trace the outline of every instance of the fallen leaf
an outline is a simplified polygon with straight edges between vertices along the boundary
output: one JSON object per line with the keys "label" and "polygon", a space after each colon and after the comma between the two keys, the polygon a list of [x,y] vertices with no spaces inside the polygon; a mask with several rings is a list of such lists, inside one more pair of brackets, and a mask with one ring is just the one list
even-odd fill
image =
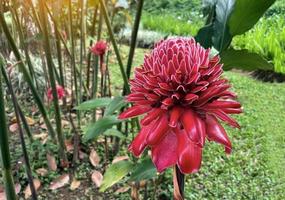
{"label": "fallen leaf", "polygon": [[73,143],[74,142],[70,139],[64,141],[65,143],[67,153],[68,152],[72,152],[74,148]]}
{"label": "fallen leaf", "polygon": [[[0,200],[7,200],[6,197],[5,190],[3,186],[1,184],[0,189]],[[17,195],[19,193],[21,189],[21,185],[18,183],[16,183],[15,186],[15,191]]]}
{"label": "fallen leaf", "polygon": [[128,191],[130,188],[130,186],[124,186],[126,187],[122,187],[116,190],[115,193],[116,194],[124,193]]}
{"label": "fallen leaf", "polygon": [[[28,199],[32,194],[30,187],[30,185],[27,185],[27,186],[24,191],[25,199]],[[36,179],[33,180],[34,186],[36,191],[40,188],[41,184],[40,180]]]}
{"label": "fallen leaf", "polygon": [[46,157],[47,157],[48,166],[50,170],[55,171],[57,170],[57,165],[55,157],[48,153],[47,153]]}
{"label": "fallen leaf", "polygon": [[11,120],[10,119],[11,123],[16,123],[17,122],[17,118],[14,116]]}
{"label": "fallen leaf", "polygon": [[127,160],[130,158],[127,156],[117,156],[119,157],[115,157],[112,162],[112,164],[116,163],[123,160]]}
{"label": "fallen leaf", "polygon": [[81,182],[75,179],[74,179],[71,184],[70,188],[72,191],[75,190],[80,186]]}
{"label": "fallen leaf", "polygon": [[43,140],[47,138],[48,136],[48,134],[46,133],[42,133],[38,134],[34,134],[33,137],[34,139],[38,139]]}
{"label": "fallen leaf", "polygon": [[69,183],[70,178],[68,174],[63,174],[65,175],[62,175],[54,180],[54,181],[51,182],[49,189],[54,190],[55,190],[64,186]]}
{"label": "fallen leaf", "polygon": [[95,170],[95,172],[94,170],[91,176],[91,180],[92,178],[93,184],[94,182],[96,186],[99,187],[101,186],[103,180],[103,176],[100,172]]}
{"label": "fallen leaf", "polygon": [[47,175],[48,171],[48,170],[44,168],[40,168],[36,170],[36,173],[41,176],[43,176]]}
{"label": "fallen leaf", "polygon": [[90,155],[89,154],[89,159],[91,163],[94,167],[98,166],[100,161],[100,158],[96,151],[93,149],[92,148]]}
{"label": "fallen leaf", "polygon": [[25,117],[28,124],[28,125],[33,126],[35,124],[35,120],[29,117]]}
{"label": "fallen leaf", "polygon": [[40,125],[40,128],[43,129],[47,130],[47,128],[46,123],[45,125],[44,123]]}
{"label": "fallen leaf", "polygon": [[61,123],[63,127],[69,126],[70,122],[69,124],[69,121],[65,120],[61,120]]}
{"label": "fallen leaf", "polygon": [[9,126],[9,131],[13,133],[15,133],[18,129],[18,124],[16,123],[14,123]]}
{"label": "fallen leaf", "polygon": [[83,160],[86,156],[87,158],[87,154],[80,150],[79,153],[79,159]]}

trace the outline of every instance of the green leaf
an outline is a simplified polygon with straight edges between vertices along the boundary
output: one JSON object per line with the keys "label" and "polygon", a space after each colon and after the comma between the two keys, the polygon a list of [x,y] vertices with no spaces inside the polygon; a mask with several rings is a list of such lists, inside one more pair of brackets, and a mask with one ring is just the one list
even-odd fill
{"label": "green leaf", "polygon": [[230,32],[232,36],[239,35],[244,33],[250,29],[257,23],[259,19],[265,12],[275,1],[276,0],[236,0],[235,7],[229,20],[229,26]]}
{"label": "green leaf", "polygon": [[212,47],[212,42],[213,32],[214,34],[213,30],[213,26],[214,25],[210,24],[206,26],[205,26],[200,29],[195,37],[196,42],[200,43],[204,48],[208,48]]}
{"label": "green leaf", "polygon": [[87,140],[93,139],[98,137],[101,133],[102,134],[108,129],[112,128],[112,126],[116,124],[121,123],[121,120],[117,119],[117,116],[107,116],[105,117],[99,119],[99,120],[92,124],[87,127],[87,130],[84,136],[84,139]]}
{"label": "green leaf", "polygon": [[133,163],[129,162],[131,161],[126,161],[124,160],[113,164],[107,169],[105,175],[104,173],[104,178],[102,184],[100,188],[100,192],[104,192],[105,190],[113,185],[118,182],[131,171],[133,167]]}
{"label": "green leaf", "polygon": [[105,131],[104,134],[106,136],[113,136],[117,137],[121,139],[126,139],[126,136],[121,132],[116,129],[109,129]]}
{"label": "green leaf", "polygon": [[259,55],[255,53],[251,53],[246,50],[238,50],[230,49],[225,51],[220,55],[221,57],[221,62],[224,63],[224,69],[227,70],[234,68],[238,68],[243,70],[250,71],[258,69],[267,70],[273,70],[273,65],[269,63],[263,58]]}
{"label": "green leaf", "polygon": [[213,26],[214,31],[213,38],[213,43],[215,48],[220,52],[225,49],[230,45],[232,38],[230,34],[229,29],[227,23],[234,7],[235,1],[236,0],[219,0],[216,5],[216,17]]}
{"label": "green leaf", "polygon": [[134,170],[131,175],[129,179],[129,181],[138,181],[145,180],[153,178],[157,176],[157,171],[150,158],[146,158],[148,159],[144,159],[141,163],[137,164],[136,168]]}
{"label": "green leaf", "polygon": [[75,108],[75,109],[80,110],[91,110],[96,108],[100,108],[108,106],[112,100],[111,98],[97,98],[95,99],[94,99],[87,101],[84,102]]}
{"label": "green leaf", "polygon": [[118,110],[127,104],[127,102],[125,102],[125,98],[121,96],[116,96],[118,97],[113,98],[111,102],[110,102],[106,108],[104,115],[106,116],[111,115],[117,110]]}

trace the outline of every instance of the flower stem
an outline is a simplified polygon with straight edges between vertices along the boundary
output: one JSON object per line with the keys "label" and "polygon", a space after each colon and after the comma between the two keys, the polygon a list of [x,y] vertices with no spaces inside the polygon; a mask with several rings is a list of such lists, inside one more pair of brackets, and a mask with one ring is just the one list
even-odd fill
{"label": "flower stem", "polygon": [[[8,132],[7,128],[5,111],[4,102],[4,97],[2,92],[2,88],[1,73],[0,74],[0,127],[1,125],[0,132],[0,145],[1,161],[1,165],[3,176],[6,194],[7,199],[12,200],[16,200],[16,196],[13,179],[12,174],[10,159]],[[2,57],[0,57],[0,65],[3,65]]]}
{"label": "flower stem", "polygon": [[184,188],[185,180],[185,176],[180,170],[178,166],[176,166],[178,165],[174,166],[173,171],[173,177],[174,193],[174,199],[177,200],[183,200],[184,198]]}

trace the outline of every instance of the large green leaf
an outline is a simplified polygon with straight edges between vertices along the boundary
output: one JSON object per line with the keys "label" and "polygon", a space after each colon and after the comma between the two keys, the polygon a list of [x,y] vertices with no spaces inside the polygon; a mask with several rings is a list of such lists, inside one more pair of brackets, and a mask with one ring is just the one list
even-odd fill
{"label": "large green leaf", "polygon": [[88,140],[96,138],[101,134],[102,134],[108,129],[112,128],[112,126],[116,124],[121,123],[121,120],[117,119],[117,116],[108,116],[104,117],[99,119],[99,120],[92,124],[88,126],[85,134],[84,137],[85,140]]}
{"label": "large green leaf", "polygon": [[113,136],[117,137],[121,139],[126,139],[126,137],[123,133],[116,129],[109,129],[105,131],[104,134],[106,136]]}
{"label": "large green leaf", "polygon": [[211,24],[205,26],[200,29],[195,37],[196,42],[200,43],[204,48],[208,48],[212,47],[212,42],[213,32],[214,34],[213,29],[213,25]]}
{"label": "large green leaf", "polygon": [[157,171],[150,158],[146,158],[148,159],[144,159],[141,163],[138,163],[131,175],[129,181],[138,181],[145,180],[153,178],[157,176]]}
{"label": "large green leaf", "polygon": [[131,171],[133,167],[133,163],[129,162],[131,161],[126,161],[124,160],[113,164],[107,169],[105,175],[104,173],[104,178],[102,184],[100,188],[100,192],[104,192],[105,190],[113,185],[118,182]]}
{"label": "large green leaf", "polygon": [[228,47],[232,39],[232,36],[230,35],[229,28],[227,24],[230,16],[234,7],[235,1],[236,0],[219,0],[216,5],[216,15],[213,28],[214,29],[213,40],[214,47],[220,52]]}
{"label": "large green leaf", "polygon": [[107,115],[111,115],[117,110],[118,110],[127,104],[125,101],[124,97],[120,96],[118,96],[113,99],[112,100],[108,105],[106,108],[104,115],[107,116]]}
{"label": "large green leaf", "polygon": [[230,49],[225,51],[220,55],[221,57],[222,63],[224,63],[224,70],[228,70],[232,68],[238,68],[243,70],[250,71],[258,69],[267,70],[271,70],[273,69],[273,65],[269,63],[264,59],[262,57],[255,53],[251,53],[246,50],[238,50]]}
{"label": "large green leaf", "polygon": [[82,103],[78,106],[75,108],[78,110],[91,110],[96,108],[100,108],[108,106],[112,100],[111,98],[98,98],[94,99],[91,100],[87,101],[86,101]]}
{"label": "large green leaf", "polygon": [[235,6],[231,16],[229,20],[229,27],[231,35],[233,36],[237,35],[242,34],[250,29],[256,24],[259,19],[265,12],[275,1],[276,0],[236,0]]}

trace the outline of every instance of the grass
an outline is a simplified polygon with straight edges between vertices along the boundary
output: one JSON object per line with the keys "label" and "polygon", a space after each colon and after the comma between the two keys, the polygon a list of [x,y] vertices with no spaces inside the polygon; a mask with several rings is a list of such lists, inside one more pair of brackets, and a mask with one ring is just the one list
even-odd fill
{"label": "grass", "polygon": [[284,16],[280,15],[281,16],[275,15],[269,18],[264,18],[260,21],[258,23],[254,28],[245,34],[234,38],[233,43],[234,48],[243,48],[247,49],[251,52],[254,52],[259,54],[274,64],[274,71],[285,74],[285,31],[284,27],[285,23]]}
{"label": "grass", "polygon": [[[187,176],[186,191],[186,199],[277,199],[284,199],[284,185],[280,184],[285,180],[282,176],[285,160],[284,156],[285,154],[285,122],[284,118],[285,114],[285,84],[269,83],[265,83],[255,80],[247,75],[234,72],[225,72],[225,75],[233,86],[233,90],[237,93],[244,109],[244,114],[236,117],[243,129],[236,130],[226,127],[233,144],[233,152],[230,156],[226,156],[221,146],[215,143],[208,143],[204,149],[203,162],[201,171],[197,174]],[[111,65],[112,80],[115,88],[121,88],[121,83],[119,78],[116,74],[117,69],[115,65]],[[171,177],[171,169],[166,172],[168,178],[162,187],[167,191],[166,194],[171,196],[172,188]],[[134,67],[140,65],[143,61],[144,50],[137,48]],[[127,52],[126,47],[122,47],[122,53]]]}
{"label": "grass", "polygon": [[143,27],[144,28],[148,30],[152,30],[172,35],[181,35],[188,36],[192,35],[192,36],[196,35],[197,32],[200,27],[202,27],[202,25],[203,24],[192,21],[186,21],[180,18],[181,17],[176,17],[170,14],[155,15],[153,14],[144,13],[142,17],[142,21]]}

